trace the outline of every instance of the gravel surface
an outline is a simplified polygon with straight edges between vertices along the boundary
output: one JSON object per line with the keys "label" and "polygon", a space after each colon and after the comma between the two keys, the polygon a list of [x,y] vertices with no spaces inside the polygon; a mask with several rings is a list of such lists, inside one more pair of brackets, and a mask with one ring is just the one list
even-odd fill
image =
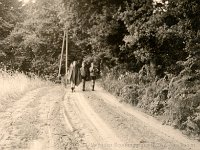
{"label": "gravel surface", "polygon": [[56,85],[52,86],[39,88],[29,92],[24,95],[18,100],[14,102],[11,101],[8,108],[0,112],[0,150],[187,150],[191,149],[198,150],[199,144],[189,145],[186,139],[184,144],[180,142],[181,136],[179,135],[179,140],[161,131],[161,129],[166,130],[158,125],[149,117],[143,117],[140,113],[132,112],[131,108],[121,105],[116,98],[111,96],[110,94],[99,88],[95,91],[90,91],[88,88],[84,93],[78,87],[75,93],[72,93],[69,88],[66,89],[61,86]]}

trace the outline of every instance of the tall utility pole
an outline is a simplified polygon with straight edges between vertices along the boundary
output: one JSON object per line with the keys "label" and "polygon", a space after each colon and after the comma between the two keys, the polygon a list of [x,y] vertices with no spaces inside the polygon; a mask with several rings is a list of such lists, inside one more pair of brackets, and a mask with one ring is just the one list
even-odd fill
{"label": "tall utility pole", "polygon": [[62,61],[64,49],[65,40],[66,32],[64,30],[63,41],[62,46],[61,55],[59,67],[59,71],[58,76],[62,75],[61,74]]}
{"label": "tall utility pole", "polygon": [[[68,27],[66,30],[66,78],[67,78],[68,68]],[[66,80],[67,83],[67,79]]]}
{"label": "tall utility pole", "polygon": [[61,72],[62,62],[64,50],[65,44],[65,39],[66,41],[66,62],[65,66],[66,64],[65,69],[66,71],[65,76],[66,80],[64,81],[66,81],[66,85],[67,85],[67,81],[68,71],[68,28],[64,30],[63,40],[62,45],[61,56],[59,66],[59,71],[58,76],[60,77],[61,76]]}

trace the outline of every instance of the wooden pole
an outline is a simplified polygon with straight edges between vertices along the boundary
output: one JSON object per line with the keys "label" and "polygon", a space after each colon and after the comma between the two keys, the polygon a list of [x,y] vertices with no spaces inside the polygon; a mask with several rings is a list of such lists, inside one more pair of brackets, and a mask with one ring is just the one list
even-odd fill
{"label": "wooden pole", "polygon": [[66,32],[64,30],[63,41],[62,46],[61,55],[59,67],[59,71],[58,76],[62,75],[61,74],[61,71],[62,61],[64,49],[65,40]]}
{"label": "wooden pole", "polygon": [[[67,75],[68,71],[68,28],[66,31],[66,79],[67,77],[68,73]],[[66,85],[67,83],[67,78],[66,80]]]}

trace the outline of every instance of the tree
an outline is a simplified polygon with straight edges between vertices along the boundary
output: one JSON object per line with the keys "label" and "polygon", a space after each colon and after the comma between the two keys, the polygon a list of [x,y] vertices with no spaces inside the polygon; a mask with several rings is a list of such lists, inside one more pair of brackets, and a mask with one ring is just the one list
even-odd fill
{"label": "tree", "polygon": [[[47,0],[40,1],[36,1],[33,5],[32,3],[26,5],[25,13],[26,11],[26,17],[23,22],[17,24],[10,35],[6,40],[10,43],[8,49],[9,51],[14,57],[11,58],[12,62],[16,62],[12,64],[14,68],[18,68],[22,71],[29,72],[29,71],[34,72],[42,76],[47,75],[52,76],[56,76],[58,72],[58,65],[62,44],[64,25],[61,21],[59,16],[62,10],[62,3],[58,0],[59,1]],[[69,47],[74,50],[74,53],[78,52],[78,50],[74,43],[70,39],[69,43]]]}
{"label": "tree", "polygon": [[[22,19],[22,11],[23,11],[21,2],[20,2],[17,0],[1,0],[0,3],[0,35],[1,33],[0,42],[0,62],[5,64],[6,59],[9,57],[11,57],[9,52],[7,51],[6,50],[7,44],[5,44],[5,39],[10,33],[14,27],[17,23],[18,22]],[[8,62],[7,63],[8,65]]]}
{"label": "tree", "polygon": [[[72,35],[73,35],[72,40],[76,41],[76,43],[81,49],[85,57],[96,56],[100,53],[105,53],[107,57],[113,57],[117,58],[119,54],[120,47],[119,46],[124,43],[122,40],[127,31],[123,23],[123,22],[117,20],[114,16],[118,9],[120,5],[123,5],[124,1],[102,0],[104,1],[90,0],[86,0],[66,1],[64,0],[65,4],[65,8],[73,14],[71,19],[70,28],[69,28]],[[116,59],[110,59],[113,60],[118,60]]]}
{"label": "tree", "polygon": [[[143,63],[151,65],[152,74],[162,76],[165,71],[172,73],[177,73],[181,72],[177,68],[176,62],[185,60],[188,55],[188,47],[186,51],[186,46],[189,41],[188,40],[192,37],[194,37],[199,29],[199,26],[197,25],[199,17],[199,4],[195,1],[164,1],[161,3],[156,3],[152,1],[135,1],[133,0],[132,3],[127,3],[125,9],[121,9],[118,13],[118,19],[123,21],[125,24],[129,33],[129,34],[124,37],[125,43],[121,50],[127,55],[131,56],[135,56],[137,60]],[[159,66],[161,68],[158,70]]]}
{"label": "tree", "polygon": [[1,0],[0,3],[0,18],[1,22],[0,27],[1,38],[0,40],[4,39],[10,32],[14,27],[14,25],[20,20],[21,12],[20,14],[22,7],[21,2],[20,2],[17,0]]}

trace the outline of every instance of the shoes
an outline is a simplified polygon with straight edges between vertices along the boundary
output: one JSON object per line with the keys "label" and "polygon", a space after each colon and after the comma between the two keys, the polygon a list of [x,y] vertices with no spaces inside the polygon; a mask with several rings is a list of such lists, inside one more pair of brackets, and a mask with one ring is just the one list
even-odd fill
{"label": "shoes", "polygon": [[73,94],[74,91],[75,93],[75,88],[73,87],[71,89]]}

